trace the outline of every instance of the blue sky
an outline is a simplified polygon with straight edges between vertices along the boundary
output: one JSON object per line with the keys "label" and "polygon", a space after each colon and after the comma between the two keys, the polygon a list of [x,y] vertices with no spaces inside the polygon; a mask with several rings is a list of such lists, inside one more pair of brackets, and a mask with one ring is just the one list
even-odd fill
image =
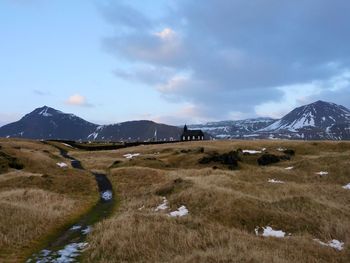
{"label": "blue sky", "polygon": [[136,119],[150,119],[171,124],[194,123],[218,120],[263,116],[280,117],[295,107],[320,99],[350,107],[350,36],[347,31],[350,20],[346,10],[350,9],[350,3],[344,0],[326,1],[309,0],[305,1],[217,0],[208,1],[180,0],[111,1],[77,0],[1,0],[0,5],[0,84],[1,91],[0,125],[14,121],[37,107],[47,105],[63,111],[73,113],[90,121],[103,124]]}

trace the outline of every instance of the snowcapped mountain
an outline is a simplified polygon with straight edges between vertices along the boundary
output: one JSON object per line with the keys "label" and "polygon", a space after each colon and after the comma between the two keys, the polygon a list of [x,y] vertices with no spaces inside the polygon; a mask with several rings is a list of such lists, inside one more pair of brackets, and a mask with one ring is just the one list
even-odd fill
{"label": "snowcapped mountain", "polygon": [[[350,140],[350,110],[343,106],[332,103],[321,101],[316,102],[296,108],[279,120],[275,120],[270,118],[261,118],[232,121],[211,122],[206,124],[194,125],[187,125],[191,129],[200,129],[204,131],[207,138],[213,137],[219,139],[279,139],[330,140]],[[9,137],[37,139],[58,139],[92,141],[146,141],[154,139],[161,140],[178,140],[182,131],[182,127],[177,127],[153,122],[145,120],[139,121],[132,121],[109,125],[98,125],[87,121],[72,114],[67,114],[49,107],[45,106],[34,110],[18,121],[4,126],[0,128],[0,137]]]}
{"label": "snowcapped mountain", "polygon": [[17,138],[42,139],[57,139],[91,141],[97,140],[106,141],[108,140],[113,141],[144,141],[156,138],[159,140],[178,140],[182,131],[179,127],[160,124],[150,121],[135,121],[127,122],[111,125],[105,125],[101,126],[87,121],[72,114],[68,114],[52,108],[46,106],[36,109],[16,122],[8,124],[0,128],[0,137]]}
{"label": "snowcapped mountain", "polygon": [[194,125],[188,125],[192,129],[200,129],[206,132],[219,139],[222,138],[243,138],[247,135],[266,127],[277,120],[270,118],[252,118],[254,119],[249,119],[232,121],[228,121],[210,122],[206,124]]}
{"label": "snowcapped mountain", "polygon": [[26,115],[18,121],[4,126],[0,128],[0,137],[15,137],[20,138],[43,139],[68,139],[77,140],[87,136],[95,129],[97,125],[86,121],[72,114],[68,114],[46,106],[38,108]]}
{"label": "snowcapped mountain", "polygon": [[257,131],[260,136],[277,138],[308,139],[350,139],[349,133],[350,129],[350,110],[343,106],[332,103],[321,101],[316,101],[316,102],[296,108],[279,120],[264,128]]}

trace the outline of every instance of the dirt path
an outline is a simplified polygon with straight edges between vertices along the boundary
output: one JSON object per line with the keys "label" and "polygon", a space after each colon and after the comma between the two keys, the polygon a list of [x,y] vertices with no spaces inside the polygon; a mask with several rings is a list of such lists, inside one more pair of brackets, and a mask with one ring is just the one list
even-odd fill
{"label": "dirt path", "polygon": [[[87,234],[91,231],[94,224],[102,220],[112,213],[114,202],[112,185],[106,175],[101,173],[90,173],[94,176],[97,183],[100,195],[100,200],[89,212],[84,215],[74,224],[54,238],[48,245],[47,247],[39,252],[32,255],[26,262],[38,262],[42,263],[51,262],[79,262],[79,258],[81,254],[88,246],[86,239]],[[73,168],[78,169],[85,170],[80,161],[69,155],[67,151],[55,145],[52,145],[60,150],[61,156],[70,160]]]}

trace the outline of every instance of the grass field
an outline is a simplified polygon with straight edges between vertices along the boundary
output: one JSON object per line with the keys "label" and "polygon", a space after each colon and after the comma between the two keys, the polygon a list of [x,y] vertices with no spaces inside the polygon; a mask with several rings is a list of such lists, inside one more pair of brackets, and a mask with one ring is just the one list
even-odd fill
{"label": "grass field", "polygon": [[[118,199],[119,206],[109,218],[95,225],[87,240],[89,245],[82,258],[83,262],[350,262],[350,191],[342,187],[350,183],[350,142],[248,141],[207,141],[199,142],[141,146],[117,150],[88,152],[67,147],[70,155],[81,161],[85,169],[107,173]],[[90,205],[95,199],[96,187],[92,178],[85,173],[68,168],[59,168],[55,163],[63,161],[56,148],[37,142],[0,140],[1,151],[17,158],[24,166],[23,170],[9,169],[0,175],[0,208],[5,216],[0,218],[0,261],[11,255],[15,262],[57,230],[57,226],[66,224]],[[239,153],[240,160],[235,168],[218,162],[198,163],[203,157],[226,153],[236,149],[263,151],[271,154],[282,155],[281,148],[294,150],[296,154],[289,159],[265,166],[259,166],[256,161],[263,153],[249,154]],[[269,227],[285,232],[285,238],[263,237],[263,228]],[[319,244],[315,239],[326,243],[333,239],[344,242],[343,251]],[[188,214],[182,217],[170,217],[169,213],[182,206],[188,208]],[[155,209],[165,202],[164,210]],[[132,158],[126,158],[127,154],[137,154]],[[325,175],[316,174],[321,171],[329,173]]]}
{"label": "grass field", "polygon": [[[350,143],[340,142],[245,141],[218,142],[182,143],[169,145],[143,146],[116,151],[96,152],[76,152],[75,157],[80,158],[89,169],[109,170],[109,176],[121,201],[118,211],[109,219],[99,223],[89,237],[90,247],[83,258],[87,262],[350,262],[350,190],[341,188],[350,182]],[[213,152],[223,153],[238,149],[259,150],[265,148],[269,153],[280,154],[278,148],[294,149],[296,153],[290,160],[263,167],[257,165],[257,158],[262,154],[243,155],[237,169],[229,170],[225,165],[214,163],[203,165],[198,163],[199,159]],[[263,226],[286,232],[285,238],[265,237],[261,236]],[[318,239],[326,243],[334,238],[344,243],[344,249],[340,251],[320,244],[313,239]],[[169,212],[177,209],[184,204],[190,213],[186,216],[177,218],[169,217]],[[160,211],[154,209],[163,202],[163,196],[168,200],[168,209]],[[141,154],[131,159],[126,159],[123,155],[128,153]],[[315,173],[326,170],[329,175],[322,176]],[[268,183],[269,178],[285,183]],[[259,227],[258,237],[255,232],[256,227]],[[287,166],[294,169],[286,170]]]}
{"label": "grass field", "polygon": [[[27,256],[39,249],[53,236],[63,228],[68,225],[92,206],[98,199],[95,181],[88,173],[71,169],[68,161],[61,158],[56,148],[37,142],[18,140],[11,140],[1,139],[0,143],[2,156],[16,158],[16,162],[22,165],[23,169],[15,169],[8,167],[6,158],[1,158],[0,189],[0,262],[23,262]],[[61,168],[57,166],[57,162],[67,162],[68,168]]]}

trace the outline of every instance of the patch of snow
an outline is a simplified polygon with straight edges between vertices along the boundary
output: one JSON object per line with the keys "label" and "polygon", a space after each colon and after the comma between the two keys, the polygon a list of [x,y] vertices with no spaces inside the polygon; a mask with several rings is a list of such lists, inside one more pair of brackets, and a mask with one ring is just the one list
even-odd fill
{"label": "patch of snow", "polygon": [[168,209],[168,201],[165,196],[164,198],[163,196],[163,200],[162,204],[158,205],[155,209],[155,211],[164,210]]}
{"label": "patch of snow", "polygon": [[257,237],[259,235],[259,231],[258,233],[259,227],[256,227],[254,230]]}
{"label": "patch of snow", "polygon": [[64,168],[68,166],[66,163],[60,162],[61,163],[56,163],[58,167],[59,166],[60,168]]}
{"label": "patch of snow", "polygon": [[81,233],[85,235],[86,235],[92,231],[92,227],[91,226],[87,226],[85,229],[81,230]]}
{"label": "patch of snow", "polygon": [[295,168],[292,166],[288,167],[286,167],[285,170],[291,170]]}
{"label": "patch of snow", "polygon": [[343,188],[349,190],[350,190],[350,183],[342,187]]}
{"label": "patch of snow", "polygon": [[278,149],[277,147],[277,151],[278,151],[282,152],[286,150],[286,148],[279,147]]}
{"label": "patch of snow", "polygon": [[262,152],[266,151],[266,148],[262,148],[261,150]]}
{"label": "patch of snow", "polygon": [[329,173],[325,171],[321,171],[314,174],[317,174],[321,176],[329,175],[327,174]]}
{"label": "patch of snow", "polygon": [[257,154],[262,153],[262,151],[252,150],[244,150],[241,152],[246,153],[253,154]]}
{"label": "patch of snow", "polygon": [[180,217],[185,216],[189,213],[188,209],[184,206],[182,206],[178,208],[178,210],[170,212],[169,215],[171,217]]}
{"label": "patch of snow", "polygon": [[324,246],[328,246],[333,248],[339,251],[343,250],[344,242],[339,241],[335,239],[332,240],[327,243],[323,242],[318,239],[315,239],[313,240]]}
{"label": "patch of snow", "polygon": [[48,108],[46,106],[42,111],[37,114],[41,115],[45,117],[49,117],[54,115],[51,115],[53,114],[47,113]]}
{"label": "patch of snow", "polygon": [[229,136],[231,135],[224,134],[219,134],[214,136],[217,138],[221,138],[222,139],[231,137]]}
{"label": "patch of snow", "polygon": [[263,227],[264,232],[263,230],[262,236],[267,237],[275,237],[280,238],[285,237],[285,232],[284,232],[281,230],[274,230],[270,227],[268,226],[265,228]]}
{"label": "patch of snow", "polygon": [[113,196],[112,192],[110,190],[106,190],[108,191],[101,192],[101,198],[106,201],[111,200]]}
{"label": "patch of snow", "polygon": [[68,147],[73,148],[71,145],[65,143],[61,143],[64,145]]}
{"label": "patch of snow", "polygon": [[282,184],[285,182],[278,180],[272,179],[268,179],[269,184],[270,183],[275,183]]}
{"label": "patch of snow", "polygon": [[81,229],[81,226],[79,225],[74,225],[69,229],[73,231]]}
{"label": "patch of snow", "polygon": [[100,133],[94,132],[92,133],[91,134],[87,136],[87,138],[91,138],[90,137],[94,139],[95,141],[99,134]]}
{"label": "patch of snow", "polygon": [[132,159],[132,158],[140,155],[140,153],[136,153],[132,154],[128,153],[130,154],[124,154],[123,156],[128,159]]}
{"label": "patch of snow", "polygon": [[250,134],[246,135],[243,135],[243,137],[256,137],[260,135],[258,134]]}
{"label": "patch of snow", "polygon": [[143,210],[145,208],[144,204],[142,207],[138,208],[139,211]]}

